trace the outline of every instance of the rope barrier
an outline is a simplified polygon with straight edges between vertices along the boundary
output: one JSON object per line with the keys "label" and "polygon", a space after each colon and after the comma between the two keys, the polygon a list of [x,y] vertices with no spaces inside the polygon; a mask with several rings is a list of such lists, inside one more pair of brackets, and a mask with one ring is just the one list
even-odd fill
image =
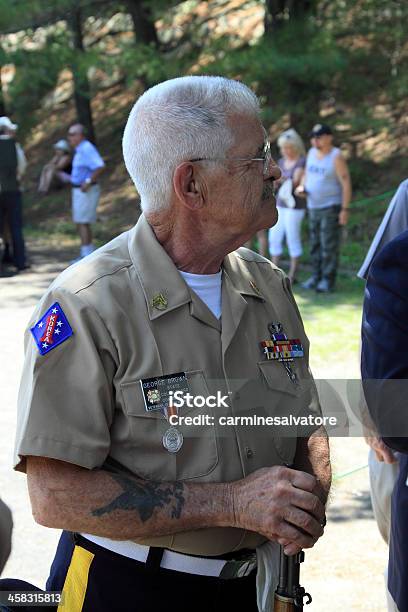
{"label": "rope barrier", "polygon": [[349,471],[338,474],[335,474],[332,479],[334,481],[339,480],[355,473],[362,470],[367,468],[369,464],[365,464],[365,465],[355,468]]}

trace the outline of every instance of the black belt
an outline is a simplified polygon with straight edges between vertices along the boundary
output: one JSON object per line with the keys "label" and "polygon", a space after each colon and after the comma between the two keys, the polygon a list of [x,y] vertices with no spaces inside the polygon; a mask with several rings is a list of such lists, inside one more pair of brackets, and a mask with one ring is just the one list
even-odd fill
{"label": "black belt", "polygon": [[[78,188],[82,187],[82,184],[71,184],[72,188]],[[97,182],[93,182],[95,183],[91,183],[88,185],[92,186],[97,184]]]}

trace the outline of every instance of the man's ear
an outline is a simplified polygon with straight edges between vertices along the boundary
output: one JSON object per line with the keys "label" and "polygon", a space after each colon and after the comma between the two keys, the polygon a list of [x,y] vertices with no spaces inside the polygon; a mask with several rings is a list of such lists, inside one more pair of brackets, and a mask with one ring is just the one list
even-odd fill
{"label": "man's ear", "polygon": [[204,202],[202,188],[202,182],[196,167],[190,162],[185,162],[176,167],[173,177],[173,186],[176,194],[181,203],[193,210],[203,207]]}

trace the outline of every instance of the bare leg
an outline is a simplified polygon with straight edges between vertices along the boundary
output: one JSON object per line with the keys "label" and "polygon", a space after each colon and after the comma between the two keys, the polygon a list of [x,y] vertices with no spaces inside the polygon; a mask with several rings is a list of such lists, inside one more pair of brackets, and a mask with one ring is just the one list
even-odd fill
{"label": "bare leg", "polygon": [[295,279],[296,275],[296,272],[298,268],[299,257],[295,257],[290,259],[290,268],[288,274],[289,277],[292,283]]}
{"label": "bare leg", "polygon": [[81,244],[82,246],[86,245],[90,245],[92,242],[92,233],[90,224],[84,224],[80,223],[82,224],[77,224],[77,227],[79,235],[81,240]]}
{"label": "bare leg", "polygon": [[258,250],[261,255],[265,257],[267,257],[268,251],[268,245],[267,232],[264,230],[262,230],[257,232],[258,246]]}

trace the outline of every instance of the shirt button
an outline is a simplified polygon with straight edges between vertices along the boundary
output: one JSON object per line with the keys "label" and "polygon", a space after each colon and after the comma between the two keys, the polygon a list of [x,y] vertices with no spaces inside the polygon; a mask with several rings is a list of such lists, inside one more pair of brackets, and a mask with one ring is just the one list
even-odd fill
{"label": "shirt button", "polygon": [[252,458],[254,453],[253,452],[251,448],[247,447],[245,449],[246,457],[248,458]]}

